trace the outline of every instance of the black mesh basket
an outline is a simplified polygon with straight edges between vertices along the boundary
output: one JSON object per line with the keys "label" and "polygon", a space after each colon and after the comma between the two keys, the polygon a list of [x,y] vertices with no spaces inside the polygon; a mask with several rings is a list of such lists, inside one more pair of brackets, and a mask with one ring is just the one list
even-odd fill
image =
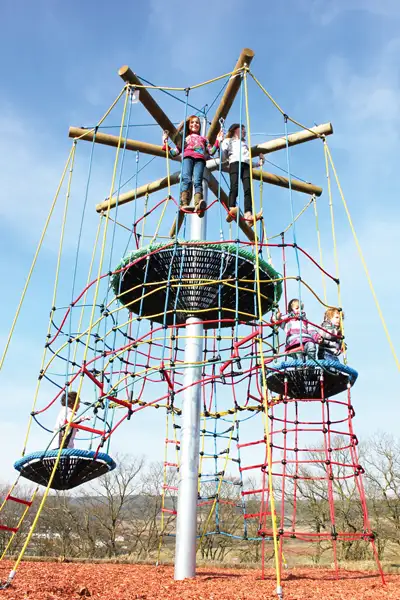
{"label": "black mesh basket", "polygon": [[348,383],[353,386],[358,376],[357,371],[337,361],[325,360],[321,360],[317,362],[310,360],[305,361],[288,359],[272,367],[267,376],[267,385],[269,390],[281,395],[285,395],[285,378],[287,378],[287,396],[291,398],[302,399],[317,399],[322,398],[321,376],[323,379],[323,397],[326,398],[333,396],[346,390]]}
{"label": "black mesh basket", "polygon": [[[116,465],[112,458],[108,454],[76,449],[63,449],[50,488],[58,490],[68,490],[101,476],[114,469]],[[21,474],[24,477],[43,486],[47,486],[58,456],[59,450],[51,450],[44,452],[36,452],[25,456],[17,461],[14,466]]]}
{"label": "black mesh basket", "polygon": [[[257,295],[255,256],[250,252],[229,244],[205,244],[190,242],[183,244],[159,244],[144,248],[127,256],[117,268],[112,278],[112,287],[119,300],[133,312],[156,322],[168,325],[184,323],[188,317],[195,316],[204,321],[214,321],[203,325],[207,328],[216,327],[219,320],[221,326],[230,326],[236,320],[247,322],[259,318]],[[260,282],[261,312],[264,315],[281,296],[281,276],[267,263],[260,257],[258,270]]]}

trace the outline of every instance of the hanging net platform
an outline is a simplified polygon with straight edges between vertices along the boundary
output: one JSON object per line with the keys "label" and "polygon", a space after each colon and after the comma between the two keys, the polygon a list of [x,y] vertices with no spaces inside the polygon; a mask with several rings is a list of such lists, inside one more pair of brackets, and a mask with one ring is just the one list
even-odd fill
{"label": "hanging net platform", "polygon": [[[57,490],[68,490],[101,476],[115,469],[116,465],[114,461],[108,454],[85,450],[70,448],[62,450],[59,463],[50,487]],[[59,452],[56,448],[55,450],[35,452],[25,456],[17,461],[14,466],[21,474],[24,477],[34,482],[44,486],[48,485]]]}
{"label": "hanging net platform", "polygon": [[[288,359],[279,363],[271,369],[267,376],[267,383],[268,389],[279,394],[298,399],[316,399],[330,397],[345,391],[348,385],[353,386],[358,376],[357,371],[335,360],[318,360],[320,361],[308,360],[305,361]],[[287,388],[284,381],[287,380]]]}
{"label": "hanging net platform", "polygon": [[[184,323],[189,316],[199,316],[203,321],[206,328],[215,327],[216,319],[221,326],[231,326],[237,314],[240,321],[248,322],[258,318],[257,300],[257,289],[255,255],[251,252],[232,244],[218,243],[208,244],[196,242],[188,242],[183,244],[156,244],[145,247],[126,256],[116,269],[111,282],[114,292],[121,303],[128,307],[130,311],[153,321],[167,325]],[[261,310],[262,314],[268,312],[281,296],[281,276],[265,261],[260,256],[258,273],[260,282]]]}

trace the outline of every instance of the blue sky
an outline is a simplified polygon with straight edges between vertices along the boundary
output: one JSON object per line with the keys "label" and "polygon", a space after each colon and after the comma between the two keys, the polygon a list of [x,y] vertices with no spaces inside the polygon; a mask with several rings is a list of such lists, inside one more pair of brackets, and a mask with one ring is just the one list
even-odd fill
{"label": "blue sky", "polygon": [[[231,70],[242,47],[251,47],[256,53],[251,69],[286,112],[307,125],[332,121],[335,134],[328,139],[363,250],[396,347],[400,332],[396,310],[400,287],[396,277],[400,212],[396,182],[399,150],[399,111],[400,7],[396,1],[340,0],[330,4],[321,0],[300,0],[245,9],[240,1],[214,2],[212,12],[205,6],[189,13],[187,2],[154,0],[131,3],[115,1],[111,12],[106,2],[49,3],[41,0],[2,7],[0,118],[0,164],[3,199],[0,209],[0,266],[4,292],[0,322],[0,341],[4,344],[40,233],[71,145],[67,135],[69,125],[94,125],[122,89],[117,69],[127,63],[138,74],[157,84],[186,87]],[[355,427],[360,438],[385,430],[396,433],[399,413],[396,368],[383,334],[339,198],[336,193],[336,221],[349,362],[361,374],[353,394],[357,415]],[[49,314],[62,207],[58,208],[47,236],[0,381],[2,391],[4,432],[0,439],[3,479],[12,479],[12,462],[19,456],[37,377]],[[87,179],[90,145],[79,145],[60,281],[60,305],[67,305],[71,297],[71,272],[75,257],[77,232]],[[324,187],[324,194],[318,203],[326,267],[334,270],[322,146],[314,141],[291,152],[291,172]],[[76,288],[79,292],[84,285],[97,218],[92,206],[109,194],[113,155],[111,148],[96,149]],[[115,440],[114,451],[147,454],[152,461],[162,457],[162,417],[151,418],[142,412],[133,436],[126,432]],[[252,83],[249,87],[252,143],[283,132],[283,120]],[[278,233],[290,222],[290,202],[287,192],[264,185],[268,234]],[[140,105],[132,105],[130,136],[159,144],[161,133],[158,127],[136,127],[151,121]],[[297,227],[298,244],[317,256],[314,216],[310,210]],[[154,94],[174,121],[182,119],[184,105],[160,93]],[[139,185],[166,174],[163,159],[158,159],[140,174]],[[197,107],[211,102],[221,86],[219,82],[190,96]],[[321,278],[304,261],[301,274],[321,293]],[[306,308],[310,318],[319,323],[322,309],[306,296]],[[130,178],[136,169],[134,153],[126,157],[122,181]],[[117,240],[111,263],[118,262],[126,243],[126,237]],[[45,433],[35,432],[31,450],[46,444]],[[120,208],[120,220],[132,222],[133,206]],[[279,167],[286,169],[285,153],[268,156]],[[217,217],[210,217],[209,237],[218,237]],[[305,204],[306,196],[293,195],[295,212]],[[107,123],[118,125],[122,109],[118,107]],[[239,120],[239,96],[228,120]],[[173,217],[171,211],[165,222],[166,231]],[[52,413],[47,424],[51,427],[55,417]],[[277,168],[269,165],[264,168],[278,173]],[[329,301],[336,303],[332,287]],[[296,269],[293,256],[289,267]]]}

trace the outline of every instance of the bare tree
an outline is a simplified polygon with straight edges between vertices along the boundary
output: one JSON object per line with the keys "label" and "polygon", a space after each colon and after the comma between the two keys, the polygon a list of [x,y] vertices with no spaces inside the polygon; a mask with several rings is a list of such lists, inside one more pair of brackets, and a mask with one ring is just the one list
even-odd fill
{"label": "bare tree", "polygon": [[384,551],[388,543],[394,544],[398,547],[400,543],[400,440],[388,434],[381,434],[375,436],[367,442],[363,448],[363,460],[366,466],[367,493],[371,514],[374,521],[374,525],[378,533],[377,544],[379,555],[383,558]]}
{"label": "bare tree", "polygon": [[125,541],[125,536],[129,534],[129,514],[132,498],[140,493],[140,474],[144,465],[144,458],[117,457],[117,458],[118,465],[116,469],[98,480],[97,484],[91,487],[89,492],[85,492],[78,500],[84,520],[87,535],[93,540],[95,532],[95,546],[101,550],[102,546],[108,558],[114,557],[122,550],[126,550],[126,543],[118,544]]}

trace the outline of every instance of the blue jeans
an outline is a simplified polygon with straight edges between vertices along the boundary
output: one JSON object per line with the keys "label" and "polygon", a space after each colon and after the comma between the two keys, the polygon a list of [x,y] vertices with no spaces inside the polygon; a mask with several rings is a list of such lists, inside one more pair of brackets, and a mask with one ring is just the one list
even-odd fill
{"label": "blue jeans", "polygon": [[318,359],[323,360],[328,360],[338,362],[340,363],[340,360],[338,356],[330,352],[326,349],[320,347],[318,353]]}
{"label": "blue jeans", "polygon": [[183,158],[182,178],[182,182],[181,191],[188,191],[191,185],[193,179],[195,193],[203,193],[203,188],[202,183],[205,166],[205,162],[203,159],[188,157]]}

